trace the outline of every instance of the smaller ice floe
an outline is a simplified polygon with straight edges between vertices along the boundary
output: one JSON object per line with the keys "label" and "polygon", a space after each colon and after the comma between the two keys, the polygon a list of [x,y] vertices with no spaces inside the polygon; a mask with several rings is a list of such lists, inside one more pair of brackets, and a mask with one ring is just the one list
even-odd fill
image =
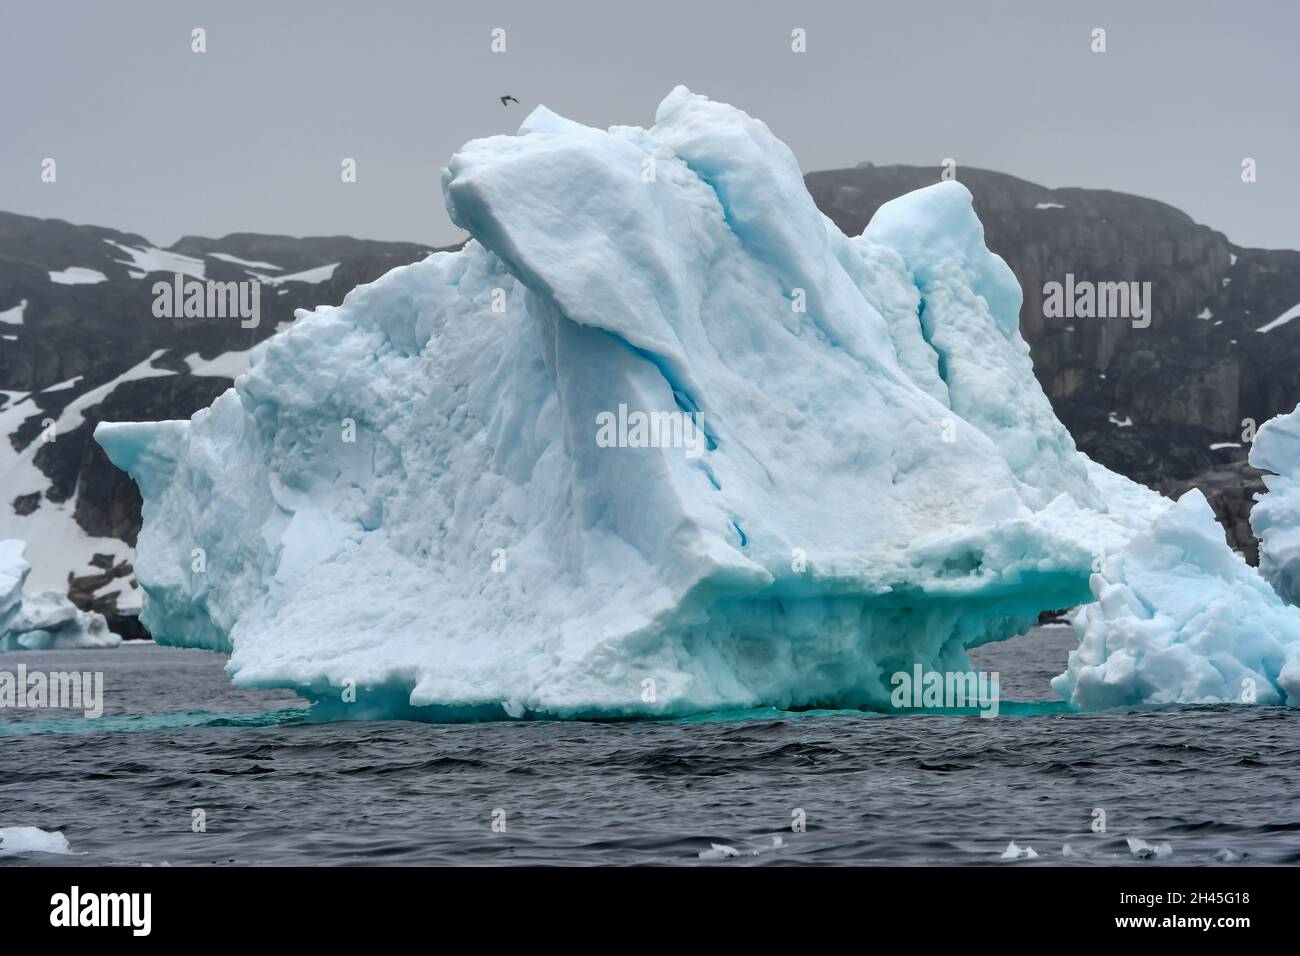
{"label": "smaller ice floe", "polygon": [[698,855],[699,859],[706,860],[715,860],[735,858],[741,855],[739,851],[732,847],[725,845],[713,843],[708,850],[700,851]]}
{"label": "smaller ice floe", "polygon": [[0,652],[7,651],[83,648],[116,647],[121,643],[120,637],[109,630],[104,615],[80,610],[60,591],[47,591],[35,596],[24,595],[22,589],[31,568],[23,558],[24,542],[19,539],[0,540]]}
{"label": "smaller ice floe", "polygon": [[1133,422],[1130,416],[1125,416],[1121,419],[1115,411],[1108,414],[1108,421],[1118,427],[1131,427]]}
{"label": "smaller ice floe", "polygon": [[1048,202],[1040,202],[1035,205],[1035,210],[1058,209],[1065,209],[1064,205],[1058,203]]}
{"label": "smaller ice floe", "polygon": [[742,851],[728,845],[711,843],[710,849],[698,852],[698,858],[702,860],[717,860],[737,858],[743,856],[758,856],[764,853],[784,848],[784,841],[782,835],[772,835],[771,844]]}
{"label": "smaller ice floe", "polygon": [[312,284],[317,284],[329,280],[340,263],[334,263],[282,276],[256,275],[262,283],[270,285],[277,285],[290,282],[296,282]]}
{"label": "smaller ice floe", "polygon": [[62,270],[49,272],[50,281],[59,284],[69,285],[86,284],[94,284],[107,281],[107,276],[97,270],[74,266]]}
{"label": "smaller ice floe", "polygon": [[1128,837],[1126,841],[1131,855],[1141,859],[1164,859],[1172,856],[1173,851],[1169,843],[1152,844],[1139,838]]}
{"label": "smaller ice floe", "polygon": [[1247,854],[1239,854],[1227,848],[1224,848],[1217,851],[1214,855],[1214,859],[1219,862],[1230,863],[1238,862],[1244,859]]}
{"label": "smaller ice floe", "polygon": [[1034,859],[1038,857],[1038,853],[1030,846],[1021,847],[1012,840],[999,858],[1005,860]]}
{"label": "smaller ice floe", "polygon": [[1290,413],[1273,418],[1260,427],[1249,455],[1249,464],[1268,473],[1262,477],[1268,493],[1259,495],[1250,515],[1251,528],[1260,540],[1260,572],[1283,600],[1292,605],[1300,605],[1300,405]]}
{"label": "smaller ice floe", "polygon": [[1209,320],[1213,318],[1213,314],[1210,308],[1206,307],[1198,314],[1197,319]]}
{"label": "smaller ice floe", "polygon": [[1067,858],[1079,858],[1083,855],[1074,849],[1069,843],[1062,845],[1061,856]]}
{"label": "smaller ice floe", "polygon": [[72,853],[69,842],[63,834],[55,831],[45,831],[33,826],[15,826],[11,827],[0,827],[0,857],[7,857],[38,853],[68,855]]}
{"label": "smaller ice floe", "polygon": [[1055,691],[1078,707],[1097,708],[1151,704],[1232,702],[1300,706],[1300,609],[1286,605],[1255,570],[1227,546],[1223,530],[1201,491],[1192,489],[1134,539],[1120,556],[1105,558],[1102,572],[1091,575],[1090,585],[1096,602],[1081,607],[1073,621],[1080,643],[1070,654],[1066,671],[1051,682]]}
{"label": "smaller ice floe", "polygon": [[1219,443],[1214,443],[1209,446],[1209,450],[1220,450],[1237,448],[1241,448],[1243,444],[1236,442],[1221,442]]}

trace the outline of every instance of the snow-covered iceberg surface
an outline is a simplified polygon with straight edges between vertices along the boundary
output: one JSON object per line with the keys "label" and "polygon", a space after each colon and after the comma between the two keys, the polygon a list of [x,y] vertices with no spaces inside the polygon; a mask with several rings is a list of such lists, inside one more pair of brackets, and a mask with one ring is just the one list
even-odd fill
{"label": "snow-covered iceberg surface", "polygon": [[967,189],[944,181],[883,206],[862,237],[846,238],[814,207],[793,154],[757,119],[678,87],[660,105],[653,128],[591,129],[538,108],[515,135],[472,141],[451,159],[442,180],[450,216],[474,237],[463,250],[397,269],[266,341],[232,389],[187,422],[101,424],[95,435],[114,462],[135,477],[145,502],[135,570],[147,596],[141,619],[160,642],[225,650],[238,685],[293,687],[323,702],[344,700],[339,714],[457,716],[677,714],[741,706],[889,706],[889,674],[915,667],[967,670],[966,648],[1026,630],[1039,610],[1086,601],[1093,560],[1120,548],[1168,502],[1085,459],[1051,411],[1018,331],[1019,285],[1004,261],[988,251]]}
{"label": "snow-covered iceberg surface", "polygon": [[0,651],[114,647],[120,644],[119,636],[109,631],[105,618],[98,613],[79,610],[64,594],[52,590],[25,597],[22,589],[31,568],[23,558],[24,541],[0,539]]}
{"label": "snow-covered iceberg surface", "polygon": [[1300,406],[1289,414],[1276,416],[1259,428],[1248,459],[1253,466],[1272,473],[1263,477],[1267,493],[1259,496],[1251,511],[1250,520],[1253,531],[1260,540],[1260,571],[1283,599],[1293,605],[1300,605]]}
{"label": "snow-covered iceberg surface", "polygon": [[1107,563],[1104,571],[1093,576],[1091,586],[1096,601],[1080,609],[1073,620],[1081,645],[1070,653],[1067,671],[1053,680],[1053,687],[1063,696],[1084,709],[1143,704],[1231,702],[1300,705],[1300,609],[1284,604],[1258,573],[1226,545],[1224,533],[1202,493],[1193,489],[1130,542],[1125,552]]}

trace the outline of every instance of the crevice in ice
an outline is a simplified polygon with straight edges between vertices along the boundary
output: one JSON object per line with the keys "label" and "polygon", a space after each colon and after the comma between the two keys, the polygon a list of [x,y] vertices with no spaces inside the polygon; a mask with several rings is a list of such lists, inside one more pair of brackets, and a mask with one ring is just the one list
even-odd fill
{"label": "crevice in ice", "polygon": [[936,346],[926,325],[925,317],[927,302],[922,286],[917,282],[916,287],[920,297],[917,314],[918,324],[921,338],[930,348],[936,357],[936,373],[945,386],[951,387],[948,377],[948,362],[944,351]]}
{"label": "crevice in ice", "polygon": [[699,403],[672,369],[671,364],[668,360],[647,349],[636,345],[612,330],[604,329],[603,331],[632,353],[648,362],[657,369],[668,385],[678,409],[684,413],[694,416],[696,425],[704,434],[708,451],[715,451],[719,445],[716,436],[710,430],[707,416],[703,414]]}

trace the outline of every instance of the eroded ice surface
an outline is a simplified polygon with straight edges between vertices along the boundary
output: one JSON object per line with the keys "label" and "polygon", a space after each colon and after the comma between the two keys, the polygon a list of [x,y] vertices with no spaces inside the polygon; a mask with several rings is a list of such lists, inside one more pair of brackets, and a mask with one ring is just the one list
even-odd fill
{"label": "eroded ice surface", "polygon": [[[1016,322],[1022,293],[1007,264],[987,250],[967,189],[942,182],[884,205],[861,237],[845,237],[813,205],[793,154],[757,119],[678,87],[661,103],[651,128],[588,129],[539,107],[516,134],[472,141],[451,159],[442,180],[448,212],[473,238],[464,249],[395,270],[264,342],[232,389],[188,422],[101,424],[95,437],[138,482],[145,503],[135,571],[147,595],[141,619],[160,642],[227,650],[237,684],[292,687],[335,702],[355,681],[359,698],[339,713],[388,717],[426,706],[425,716],[672,714],[761,705],[888,706],[888,674],[914,666],[965,669],[966,648],[1026,630],[1039,610],[1085,601],[1094,554],[1115,552],[1168,503],[1081,456],[1037,384]],[[604,447],[597,422],[621,410],[697,416],[707,447]]]}
{"label": "eroded ice surface", "polygon": [[1131,541],[1125,553],[1107,561],[1104,570],[1091,579],[1095,601],[1078,610],[1073,622],[1081,644],[1070,653],[1067,671],[1053,680],[1054,689],[1080,707],[1093,708],[1146,704],[1233,702],[1300,705],[1300,609],[1285,604],[1245,560],[1227,547],[1223,530],[1201,492],[1193,489]]}

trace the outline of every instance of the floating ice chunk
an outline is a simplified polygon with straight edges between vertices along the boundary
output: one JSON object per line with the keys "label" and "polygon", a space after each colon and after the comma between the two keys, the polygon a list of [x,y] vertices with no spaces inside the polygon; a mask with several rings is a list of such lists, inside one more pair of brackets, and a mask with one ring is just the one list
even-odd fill
{"label": "floating ice chunk", "polygon": [[1139,838],[1125,838],[1129,851],[1132,855],[1141,859],[1164,859],[1172,856],[1173,851],[1169,843],[1165,842],[1158,845],[1149,843]]}
{"label": "floating ice chunk", "polygon": [[23,587],[31,568],[22,557],[24,541],[0,539],[0,651],[117,647],[121,642],[120,636],[110,632],[103,614],[79,610],[63,593],[51,590],[32,596],[24,596]]}
{"label": "floating ice chunk", "polygon": [[735,858],[741,855],[739,851],[730,846],[713,843],[708,850],[700,851],[698,855],[699,859],[706,860],[715,860]]}
{"label": "floating ice chunk", "polygon": [[999,858],[1005,860],[1030,859],[1038,858],[1037,852],[1030,846],[1021,847],[1012,840]]}
{"label": "floating ice chunk", "polygon": [[1082,607],[1073,620],[1081,644],[1070,652],[1067,670],[1051,682],[1056,691],[1080,707],[1093,708],[1143,704],[1233,702],[1300,705],[1300,610],[1285,605],[1252,567],[1227,547],[1222,529],[1201,492],[1193,489],[1128,544],[1126,552],[1107,561],[1103,571],[1092,576],[1091,586],[1095,602]]}
{"label": "floating ice chunk", "polygon": [[33,826],[15,826],[11,827],[0,827],[0,857],[6,857],[40,853],[67,855],[72,853],[70,845],[64,834],[54,831],[45,831]]}
{"label": "floating ice chunk", "polygon": [[[1027,630],[1041,610],[1083,601],[1094,553],[1114,553],[1168,503],[1081,456],[1038,385],[1017,324],[1022,292],[1006,263],[988,251],[967,189],[942,182],[884,205],[860,238],[848,239],[813,204],[793,154],[757,119],[678,87],[660,105],[653,128],[592,129],[537,108],[516,134],[471,141],[449,160],[442,184],[449,215],[474,238],[462,249],[395,270],[259,344],[233,388],[187,422],[101,424],[95,434],[114,462],[134,475],[145,501],[135,569],[146,594],[141,620],[160,642],[227,650],[236,684],[295,687],[333,716],[456,718],[681,714],[741,706],[889,706],[889,675],[899,670],[969,670],[966,649]],[[599,443],[597,422],[622,406],[704,431],[703,453],[661,442]]]}
{"label": "floating ice chunk", "polygon": [[1260,427],[1249,454],[1250,465],[1270,473],[1262,477],[1268,493],[1258,496],[1250,515],[1251,528],[1260,540],[1260,571],[1284,600],[1293,605],[1300,605],[1300,406],[1289,414],[1277,416]]}

